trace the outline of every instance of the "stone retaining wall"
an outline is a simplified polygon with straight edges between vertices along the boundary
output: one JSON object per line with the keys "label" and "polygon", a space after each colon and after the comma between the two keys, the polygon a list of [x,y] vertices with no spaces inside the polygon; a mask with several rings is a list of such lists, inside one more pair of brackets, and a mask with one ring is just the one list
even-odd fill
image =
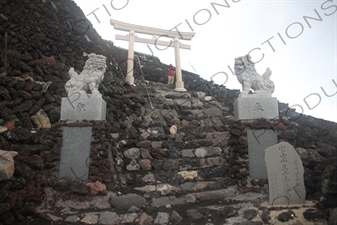
{"label": "stone retaining wall", "polygon": [[[183,71],[185,86],[190,92],[177,94],[166,86],[166,66],[157,59],[150,60],[141,58],[145,80],[137,63],[134,72],[137,82],[137,87],[130,86],[124,82],[126,64],[127,50],[115,47],[112,42],[103,41],[89,22],[85,21],[83,25],[90,28],[83,34],[74,31],[77,21],[85,18],[83,13],[71,0],[49,1],[30,0],[19,1],[1,0],[0,5],[0,38],[4,39],[4,33],[8,32],[8,70],[4,73],[4,68],[0,66],[0,149],[16,151],[20,154],[15,157],[15,175],[9,180],[0,182],[0,219],[9,225],[13,220],[23,219],[20,213],[27,212],[26,203],[37,204],[44,200],[46,187],[51,188],[65,196],[69,194],[83,196],[90,195],[86,183],[70,182],[57,177],[62,141],[62,126],[93,126],[93,134],[89,178],[91,182],[99,181],[106,184],[108,190],[116,192],[124,190],[146,193],[150,190],[170,195],[199,190],[221,190],[230,185],[237,185],[241,193],[252,192],[266,192],[266,180],[253,180],[249,179],[248,155],[246,133],[246,129],[275,129],[278,133],[279,141],[287,141],[295,147],[303,162],[305,169],[305,181],[308,199],[324,199],[318,204],[323,208],[336,208],[337,156],[337,124],[295,113],[285,104],[279,103],[280,117],[273,120],[259,120],[244,122],[235,121],[233,117],[233,103],[239,92],[202,79],[195,74]],[[68,68],[73,67],[78,71],[82,70],[86,57],[84,53],[93,53],[106,55],[108,68],[99,90],[107,104],[107,121],[103,123],[89,121],[74,124],[59,122],[61,97],[66,97],[63,84],[69,79]],[[159,205],[166,201],[153,194],[153,202]],[[0,54],[0,61],[3,62],[3,54]]]}

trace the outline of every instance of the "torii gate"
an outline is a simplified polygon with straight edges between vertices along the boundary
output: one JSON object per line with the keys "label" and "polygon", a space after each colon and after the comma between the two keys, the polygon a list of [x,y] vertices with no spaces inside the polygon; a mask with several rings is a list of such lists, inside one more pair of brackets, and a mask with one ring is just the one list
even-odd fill
{"label": "torii gate", "polygon": [[[191,40],[195,34],[194,32],[184,32],[170,31],[162,29],[155,28],[142,26],[126,23],[111,19],[109,24],[113,25],[116,30],[128,31],[130,35],[124,35],[126,36],[116,34],[115,36],[116,40],[122,40],[129,41],[128,57],[127,68],[127,74],[126,79],[130,84],[134,84],[133,70],[134,66],[134,41],[138,42],[143,43],[159,45],[163,46],[174,47],[175,50],[176,76],[176,91],[186,91],[184,84],[182,80],[182,76],[180,58],[180,53],[179,48],[186,49],[191,49],[190,45],[181,44],[178,39],[187,40]],[[140,38],[134,35],[137,33],[139,33],[152,35],[153,39]],[[172,46],[172,42],[163,41],[157,40],[161,37],[174,38],[174,46]]]}

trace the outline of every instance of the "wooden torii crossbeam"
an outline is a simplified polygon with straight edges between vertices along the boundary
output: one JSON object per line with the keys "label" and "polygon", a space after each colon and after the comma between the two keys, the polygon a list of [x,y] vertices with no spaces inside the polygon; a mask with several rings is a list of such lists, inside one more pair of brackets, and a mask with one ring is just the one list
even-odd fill
{"label": "wooden torii crossbeam", "polygon": [[[134,84],[133,70],[134,66],[134,42],[138,42],[142,43],[151,44],[170,47],[174,47],[175,51],[176,77],[176,91],[186,91],[182,78],[181,66],[180,57],[180,48],[185,49],[191,49],[191,45],[181,44],[178,39],[185,40],[190,40],[194,37],[195,33],[193,32],[180,32],[142,26],[126,23],[111,19],[109,24],[113,25],[116,30],[126,31],[130,33],[127,35],[115,35],[116,40],[122,40],[129,41],[128,57],[127,68],[127,74],[126,79],[130,84]],[[152,39],[141,38],[134,35],[137,33],[152,35]],[[160,37],[173,38],[173,46],[171,41],[160,41],[159,39]]]}

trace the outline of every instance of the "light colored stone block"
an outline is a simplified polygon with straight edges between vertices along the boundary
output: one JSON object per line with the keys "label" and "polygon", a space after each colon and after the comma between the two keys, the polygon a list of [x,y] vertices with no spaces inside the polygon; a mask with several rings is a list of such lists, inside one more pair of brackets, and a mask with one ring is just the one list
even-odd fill
{"label": "light colored stone block", "polygon": [[305,203],[306,190],[305,190],[303,174],[304,174],[304,170],[301,159],[295,150],[293,146],[286,142],[282,142],[278,144],[270,147],[265,150],[265,159],[267,168],[269,184],[269,202],[272,206],[276,205],[280,205],[301,204]]}
{"label": "light colored stone block", "polygon": [[15,167],[13,157],[17,155],[18,153],[14,151],[6,151],[0,150],[0,181],[4,180],[9,179],[13,176],[15,169]]}
{"label": "light colored stone block", "polygon": [[83,92],[76,92],[69,96],[62,99],[61,106],[61,114],[60,119],[63,120],[106,120],[106,103],[100,94],[87,94]]}
{"label": "light colored stone block", "polygon": [[61,157],[59,171],[59,177],[74,180],[87,180],[89,173],[90,153],[91,137],[92,131],[92,127],[63,127],[63,139],[61,153]]}
{"label": "light colored stone block", "polygon": [[250,177],[254,179],[268,179],[266,164],[264,159],[265,149],[278,143],[277,133],[275,131],[271,130],[247,130],[248,151],[249,159],[249,167]]}
{"label": "light colored stone block", "polygon": [[258,119],[258,118],[273,119],[279,116],[278,103],[277,98],[273,97],[246,97],[242,98],[240,97],[235,100],[234,105],[234,112],[235,120]]}

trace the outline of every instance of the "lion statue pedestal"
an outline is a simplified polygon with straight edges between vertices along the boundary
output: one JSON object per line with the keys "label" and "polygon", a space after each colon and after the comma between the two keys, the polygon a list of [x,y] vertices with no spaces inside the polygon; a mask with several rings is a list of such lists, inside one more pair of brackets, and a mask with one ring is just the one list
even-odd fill
{"label": "lion statue pedestal", "polygon": [[92,127],[81,121],[86,120],[93,120],[106,121],[106,103],[102,97],[98,90],[99,85],[102,81],[107,67],[106,64],[106,57],[92,53],[90,53],[82,71],[79,75],[72,67],[69,71],[70,80],[67,81],[65,85],[65,90],[69,97],[62,98],[61,105],[61,120],[78,121],[78,124],[71,126],[64,126],[63,129],[62,145],[60,158],[59,173],[60,178],[80,181],[89,179],[89,169],[88,162],[90,162],[91,146],[93,135]]}
{"label": "lion statue pedestal", "polygon": [[101,55],[97,55],[93,53],[89,54],[82,72],[78,75],[74,70],[74,68],[70,68],[69,72],[70,78],[65,85],[65,90],[69,97],[62,98],[61,107],[61,113],[60,120],[106,120],[106,103],[102,97],[98,90],[99,85],[104,78],[104,74],[106,70],[106,57]]}
{"label": "lion statue pedestal", "polygon": [[[244,56],[236,58],[235,63],[234,69],[237,76],[238,81],[242,84],[242,90],[239,96],[234,103],[234,115],[236,120],[245,120],[262,118],[269,119],[273,119],[279,116],[278,105],[277,98],[271,96],[274,91],[275,87],[273,81],[270,80],[271,71],[268,67],[266,71],[261,77],[256,71],[254,63],[251,60],[249,55]],[[251,89],[255,92],[250,94]]]}

